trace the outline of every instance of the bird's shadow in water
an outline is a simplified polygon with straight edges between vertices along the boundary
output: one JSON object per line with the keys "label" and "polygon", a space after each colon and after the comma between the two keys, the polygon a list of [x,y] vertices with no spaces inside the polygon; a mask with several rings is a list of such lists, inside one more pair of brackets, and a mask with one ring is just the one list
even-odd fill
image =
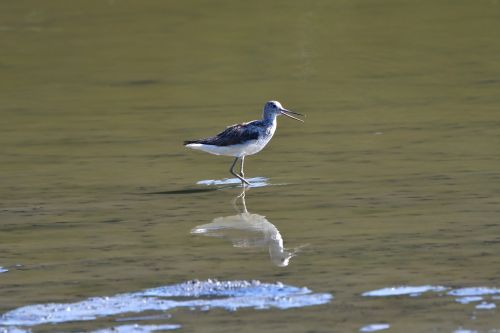
{"label": "bird's shadow in water", "polygon": [[[217,217],[210,223],[197,226],[191,230],[191,234],[204,236],[221,238],[229,240],[235,248],[267,248],[269,252],[270,258],[272,263],[277,266],[282,267],[288,266],[292,257],[296,256],[299,251],[307,245],[302,245],[291,250],[284,247],[284,241],[282,236],[276,226],[269,221],[265,216],[248,212],[245,199],[245,187],[243,190],[233,201],[233,205],[238,214],[224,217]],[[241,200],[242,210],[238,206],[238,200]]]}

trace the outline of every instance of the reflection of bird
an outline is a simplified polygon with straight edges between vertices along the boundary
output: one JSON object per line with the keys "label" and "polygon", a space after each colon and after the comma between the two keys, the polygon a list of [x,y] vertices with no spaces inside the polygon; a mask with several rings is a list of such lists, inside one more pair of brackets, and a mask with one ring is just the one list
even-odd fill
{"label": "reflection of bird", "polygon": [[[223,131],[215,136],[202,139],[185,141],[184,145],[190,148],[204,151],[212,154],[219,155],[232,156],[236,157],[229,171],[244,183],[251,185],[244,177],[243,165],[245,156],[255,154],[264,148],[272,138],[276,129],[277,123],[277,116],[284,115],[299,121],[304,121],[291,115],[293,114],[300,115],[301,114],[287,110],[277,101],[270,101],[265,104],[263,114],[263,119],[235,125],[228,127]],[[239,158],[241,161],[241,166],[239,175],[234,171],[234,167]]]}
{"label": "reflection of bird", "polygon": [[290,252],[284,248],[283,239],[278,229],[262,215],[249,213],[246,208],[245,199],[245,191],[234,200],[241,198],[243,206],[243,212],[236,215],[215,218],[212,223],[197,226],[191,230],[191,234],[201,234],[206,236],[219,237],[228,239],[232,242],[234,247],[245,248],[268,248],[272,263],[278,266],[283,267],[288,265],[291,258],[296,254],[297,250]]}

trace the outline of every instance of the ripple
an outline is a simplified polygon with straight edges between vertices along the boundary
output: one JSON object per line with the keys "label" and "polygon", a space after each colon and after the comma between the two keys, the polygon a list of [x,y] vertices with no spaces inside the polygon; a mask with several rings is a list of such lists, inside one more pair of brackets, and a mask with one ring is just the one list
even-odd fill
{"label": "ripple", "polygon": [[[202,180],[197,182],[196,184],[199,185],[205,185],[209,186],[218,185],[240,185],[241,187],[241,180],[237,178],[224,178],[226,179],[216,180]],[[269,180],[270,179],[263,177],[255,177],[253,178],[246,178],[246,180],[250,183],[250,187],[262,187],[272,185],[268,182]]]}

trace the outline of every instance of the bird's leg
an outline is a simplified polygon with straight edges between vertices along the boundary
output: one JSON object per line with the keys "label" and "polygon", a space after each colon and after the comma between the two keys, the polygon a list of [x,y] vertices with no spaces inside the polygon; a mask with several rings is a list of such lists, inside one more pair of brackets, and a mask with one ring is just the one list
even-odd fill
{"label": "bird's leg", "polygon": [[244,186],[244,183],[248,185],[250,185],[250,183],[243,178],[243,177],[239,175],[234,171],[234,167],[236,164],[239,158],[240,157],[236,157],[234,161],[231,166],[230,170],[229,170],[231,174],[232,174],[238,178],[242,181],[242,185]]}
{"label": "bird's leg", "polygon": [[242,156],[241,159],[241,165],[240,172],[240,176],[244,178],[244,160],[245,156]]}

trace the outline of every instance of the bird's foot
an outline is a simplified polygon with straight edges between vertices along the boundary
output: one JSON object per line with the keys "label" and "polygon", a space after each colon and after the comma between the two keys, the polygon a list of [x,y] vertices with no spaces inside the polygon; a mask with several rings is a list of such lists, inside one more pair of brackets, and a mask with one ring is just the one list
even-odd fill
{"label": "bird's foot", "polygon": [[242,174],[240,177],[238,177],[242,182],[242,186],[245,187],[245,184],[249,186],[250,186],[250,184],[243,176]]}

